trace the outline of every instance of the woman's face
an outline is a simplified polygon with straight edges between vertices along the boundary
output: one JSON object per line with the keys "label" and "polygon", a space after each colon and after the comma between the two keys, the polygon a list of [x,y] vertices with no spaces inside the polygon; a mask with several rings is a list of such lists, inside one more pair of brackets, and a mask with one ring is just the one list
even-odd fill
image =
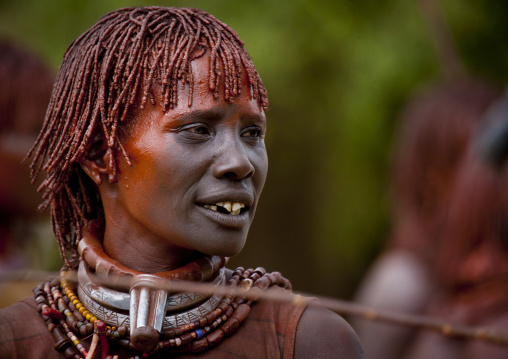
{"label": "woman's face", "polygon": [[118,155],[119,167],[116,206],[113,217],[128,225],[129,233],[142,240],[161,246],[172,246],[199,251],[208,254],[231,256],[237,254],[244,245],[267,174],[268,163],[264,140],[266,128],[266,118],[257,100],[251,98],[251,93],[244,75],[242,93],[231,103],[224,101],[222,95],[216,100],[208,88],[209,56],[204,56],[192,62],[194,81],[192,107],[188,106],[189,86],[180,86],[177,106],[165,113],[159,104],[153,105],[148,101],[145,108],[138,111],[128,134],[121,140],[133,166],[128,165],[122,155]]}

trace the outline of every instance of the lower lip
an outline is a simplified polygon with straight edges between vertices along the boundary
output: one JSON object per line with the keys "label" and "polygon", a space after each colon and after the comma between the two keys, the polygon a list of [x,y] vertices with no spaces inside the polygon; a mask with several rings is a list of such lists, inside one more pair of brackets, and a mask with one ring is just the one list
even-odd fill
{"label": "lower lip", "polygon": [[248,215],[249,211],[246,211],[238,215],[229,215],[216,211],[197,205],[200,211],[206,216],[213,221],[223,226],[232,228],[241,229],[245,227],[245,226],[249,224],[250,219]]}

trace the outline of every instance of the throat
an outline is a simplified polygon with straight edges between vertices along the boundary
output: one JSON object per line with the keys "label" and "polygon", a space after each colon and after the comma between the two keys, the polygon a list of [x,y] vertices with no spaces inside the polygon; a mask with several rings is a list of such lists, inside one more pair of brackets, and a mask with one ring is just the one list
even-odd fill
{"label": "throat", "polygon": [[[151,274],[168,271],[178,268],[203,256],[201,252],[191,250],[181,247],[168,244],[169,241],[165,240],[141,233],[127,226],[112,226],[106,225],[102,232],[102,236],[99,232],[96,236],[102,239],[104,251],[109,257],[127,267],[142,273]],[[127,232],[124,228],[130,228]]]}
{"label": "throat", "polygon": [[123,246],[114,245],[105,238],[103,246],[100,234],[104,233],[97,224],[91,221],[90,225],[84,229],[78,248],[81,258],[93,269],[98,273],[110,273],[119,275],[136,276],[142,274],[152,274],[164,278],[172,278],[203,281],[208,279],[221,268],[225,266],[226,258],[217,256],[208,256],[196,251],[190,251],[185,249],[168,251],[160,248],[137,248],[139,245],[129,248],[132,242],[126,241]]}

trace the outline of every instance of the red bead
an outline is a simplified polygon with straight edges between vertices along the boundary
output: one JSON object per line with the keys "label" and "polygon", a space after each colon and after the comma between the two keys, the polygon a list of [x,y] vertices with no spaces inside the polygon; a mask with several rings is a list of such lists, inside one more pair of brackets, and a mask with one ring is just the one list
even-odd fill
{"label": "red bead", "polygon": [[221,328],[224,332],[227,337],[235,332],[236,332],[239,327],[240,323],[236,318],[230,318],[230,319],[226,321],[226,322]]}
{"label": "red bead", "polygon": [[195,353],[201,352],[207,349],[208,349],[209,345],[207,340],[206,338],[202,338],[202,339],[195,341],[192,345],[192,352]]}
{"label": "red bead", "polygon": [[237,319],[241,324],[248,316],[250,312],[250,307],[246,304],[242,304],[238,306],[233,315],[233,318]]}
{"label": "red bead", "polygon": [[228,308],[229,304],[230,303],[225,302],[223,302],[217,307],[220,308],[222,311],[223,312]]}
{"label": "red bead", "polygon": [[104,334],[107,328],[107,324],[99,320],[96,320],[95,323],[94,323],[99,333]]}
{"label": "red bead", "polygon": [[217,317],[217,316],[214,312],[210,313],[206,315],[205,314],[205,319],[206,319],[208,324],[212,324],[215,320]]}
{"label": "red bead", "polygon": [[183,345],[189,344],[192,341],[193,337],[191,333],[186,333],[181,336],[182,344]]}
{"label": "red bead", "polygon": [[225,333],[220,329],[217,330],[207,335],[206,339],[207,339],[210,346],[215,346],[221,342],[225,335]]}
{"label": "red bead", "polygon": [[175,329],[171,328],[172,329],[167,329],[163,331],[163,334],[165,338],[171,339],[175,338],[176,334],[175,333]]}
{"label": "red bead", "polygon": [[231,317],[232,313],[233,313],[234,309],[233,307],[229,306],[225,313],[225,314],[228,318]]}
{"label": "red bead", "polygon": [[53,319],[59,320],[64,319],[65,319],[64,315],[58,311],[49,307],[47,307],[42,310],[42,314]]}

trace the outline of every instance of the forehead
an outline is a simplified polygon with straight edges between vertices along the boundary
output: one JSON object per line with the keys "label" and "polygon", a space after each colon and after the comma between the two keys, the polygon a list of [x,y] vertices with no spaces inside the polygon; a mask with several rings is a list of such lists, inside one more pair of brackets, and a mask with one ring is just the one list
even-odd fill
{"label": "forehead", "polygon": [[185,85],[180,82],[178,88],[178,107],[184,107],[189,105],[189,100],[192,100],[192,107],[204,107],[219,103],[225,103],[238,104],[252,101],[252,105],[256,104],[254,107],[263,112],[262,106],[259,100],[253,96],[253,89],[248,80],[247,71],[243,68],[238,90],[239,94],[231,98],[226,99],[224,88],[226,85],[223,78],[220,79],[218,94],[214,94],[210,88],[211,75],[210,66],[210,56],[207,51],[205,55],[196,59],[191,62],[193,84],[191,90],[191,86]]}
{"label": "forehead", "polygon": [[[264,118],[264,111],[259,99],[254,98],[252,86],[249,83],[245,68],[242,72],[241,86],[238,95],[230,99],[226,99],[224,93],[224,82],[222,78],[220,81],[220,88],[216,96],[210,86],[210,55],[207,53],[191,62],[192,78],[189,84],[178,79],[177,94],[177,104],[172,108],[168,109],[167,114],[172,116],[197,111],[202,111],[227,107],[242,108],[242,110]],[[163,104],[161,85],[154,80],[151,87],[154,101],[148,100],[144,107],[153,107],[153,105],[163,112]],[[144,112],[142,108],[135,112]]]}
{"label": "forehead", "polygon": [[178,80],[177,90],[176,94],[177,100],[176,105],[172,108],[165,110],[163,104],[162,88],[160,83],[156,81],[152,81],[151,92],[153,101],[147,100],[143,108],[136,107],[128,118],[135,121],[128,121],[125,125],[125,132],[130,133],[133,125],[153,120],[153,111],[155,110],[166,117],[177,117],[195,112],[196,113],[203,113],[207,112],[221,114],[234,109],[247,117],[254,117],[265,121],[265,116],[263,108],[258,98],[254,98],[252,86],[249,83],[246,71],[242,71],[241,87],[239,89],[239,94],[232,98],[226,99],[224,93],[224,82],[222,78],[220,81],[220,89],[216,95],[210,88],[210,55],[207,53],[191,62],[192,80],[190,83],[185,83],[181,80]]}

